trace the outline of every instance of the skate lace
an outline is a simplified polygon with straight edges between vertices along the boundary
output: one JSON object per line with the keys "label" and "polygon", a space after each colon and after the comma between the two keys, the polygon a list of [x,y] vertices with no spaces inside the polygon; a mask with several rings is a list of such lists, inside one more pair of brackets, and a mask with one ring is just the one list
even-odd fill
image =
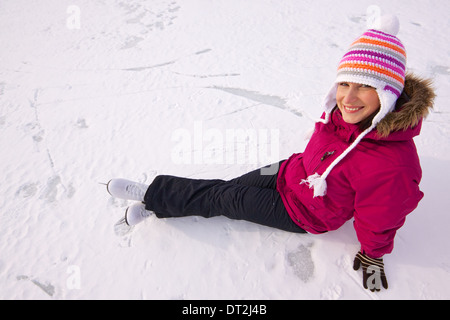
{"label": "skate lace", "polygon": [[135,196],[144,196],[145,193],[144,192],[139,186],[135,185],[127,185],[126,189],[127,193],[128,193]]}
{"label": "skate lace", "polygon": [[143,218],[147,218],[147,217],[151,216],[152,212],[153,211],[146,210],[145,206],[141,206],[139,211],[139,215],[143,217]]}
{"label": "skate lace", "polygon": [[145,218],[150,217],[152,213],[152,211],[149,211],[144,208],[143,209],[142,211],[141,209],[141,216]]}

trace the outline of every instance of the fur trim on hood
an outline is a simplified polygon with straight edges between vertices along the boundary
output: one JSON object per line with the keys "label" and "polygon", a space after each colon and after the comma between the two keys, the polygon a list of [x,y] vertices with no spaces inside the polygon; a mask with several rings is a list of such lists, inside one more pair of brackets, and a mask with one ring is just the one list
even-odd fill
{"label": "fur trim on hood", "polygon": [[377,125],[378,136],[385,138],[392,132],[401,130],[405,131],[409,128],[414,127],[419,124],[419,122],[429,114],[429,110],[433,108],[434,100],[436,95],[432,86],[432,81],[428,79],[423,79],[408,72],[405,79],[405,86],[402,94],[398,100],[394,111],[387,114]]}

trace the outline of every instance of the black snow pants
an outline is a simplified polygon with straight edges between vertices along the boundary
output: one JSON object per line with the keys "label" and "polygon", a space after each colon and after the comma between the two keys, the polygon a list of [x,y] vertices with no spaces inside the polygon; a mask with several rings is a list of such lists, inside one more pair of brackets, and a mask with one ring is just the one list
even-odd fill
{"label": "black snow pants", "polygon": [[158,218],[167,218],[193,216],[201,216],[207,218],[218,216],[225,216],[231,219],[243,220],[295,233],[305,233],[305,231],[295,224],[290,217],[276,188],[277,172],[270,174],[262,174],[263,170],[269,168],[279,168],[281,163],[253,171],[242,176],[228,181],[222,180],[213,180],[193,179],[164,175],[157,176],[147,190],[144,200],[147,210],[153,211]]}

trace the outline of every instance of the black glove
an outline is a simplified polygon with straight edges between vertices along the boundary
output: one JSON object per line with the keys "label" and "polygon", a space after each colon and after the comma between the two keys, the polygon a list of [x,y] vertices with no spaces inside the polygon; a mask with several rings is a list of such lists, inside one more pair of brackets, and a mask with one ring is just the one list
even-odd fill
{"label": "black glove", "polygon": [[383,258],[373,259],[360,252],[358,252],[354,260],[353,270],[358,270],[362,264],[363,276],[363,285],[365,289],[369,289],[373,292],[376,291],[380,291],[382,285],[386,289],[388,289],[388,285],[384,270]]}

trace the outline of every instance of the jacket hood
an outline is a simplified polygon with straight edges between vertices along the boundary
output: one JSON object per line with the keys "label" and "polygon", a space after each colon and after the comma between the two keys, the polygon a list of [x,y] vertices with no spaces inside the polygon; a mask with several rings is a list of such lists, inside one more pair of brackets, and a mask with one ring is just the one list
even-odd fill
{"label": "jacket hood", "polygon": [[393,133],[397,132],[400,133],[412,129],[416,131],[414,135],[417,135],[420,131],[420,126],[421,122],[429,113],[433,107],[434,101],[436,95],[432,86],[432,81],[428,79],[423,79],[408,72],[405,79],[405,86],[402,94],[397,101],[396,106],[394,111],[388,113],[378,124],[376,128],[378,138],[386,138]]}

